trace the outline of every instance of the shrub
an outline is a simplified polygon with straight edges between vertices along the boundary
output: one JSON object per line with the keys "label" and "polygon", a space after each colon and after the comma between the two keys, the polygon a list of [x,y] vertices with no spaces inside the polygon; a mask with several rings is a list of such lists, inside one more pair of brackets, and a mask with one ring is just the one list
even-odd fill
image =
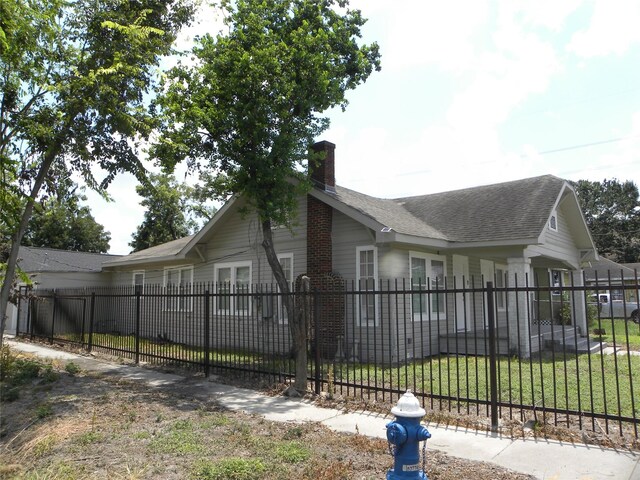
{"label": "shrub", "polygon": [[81,371],[81,369],[77,364],[72,361],[69,361],[65,366],[65,371],[72,376],[75,375]]}

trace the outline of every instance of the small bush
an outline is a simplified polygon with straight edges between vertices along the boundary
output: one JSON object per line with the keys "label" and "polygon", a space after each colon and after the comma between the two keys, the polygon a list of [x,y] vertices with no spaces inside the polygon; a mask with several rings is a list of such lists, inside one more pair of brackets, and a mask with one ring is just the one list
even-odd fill
{"label": "small bush", "polygon": [[307,460],[311,455],[310,450],[306,447],[298,442],[293,441],[282,444],[276,447],[275,452],[276,456],[284,462],[293,464],[300,463]]}
{"label": "small bush", "polygon": [[30,360],[16,359],[9,374],[9,381],[16,385],[25,383],[38,377],[42,368],[41,364]]}
{"label": "small bush", "polygon": [[59,374],[55,371],[54,371],[52,366],[50,365],[46,365],[43,370],[42,374],[42,378],[44,382],[48,383],[52,383],[58,380],[59,378]]}
{"label": "small bush", "polygon": [[598,324],[598,309],[597,305],[589,304],[587,307],[587,320],[588,328],[595,328]]}
{"label": "small bush", "polygon": [[79,435],[76,439],[76,443],[85,446],[98,442],[102,440],[102,435],[99,433],[94,431],[90,431]]}
{"label": "small bush", "polygon": [[77,364],[72,361],[68,362],[65,366],[65,371],[72,376],[78,374],[81,370],[81,369]]}
{"label": "small bush", "polygon": [[53,409],[51,405],[47,403],[39,405],[36,409],[36,416],[40,419],[42,419],[47,417],[53,414]]}
{"label": "small bush", "polygon": [[567,302],[563,302],[561,305],[560,314],[560,323],[563,325],[571,325],[572,323],[572,311],[571,306],[568,301]]}

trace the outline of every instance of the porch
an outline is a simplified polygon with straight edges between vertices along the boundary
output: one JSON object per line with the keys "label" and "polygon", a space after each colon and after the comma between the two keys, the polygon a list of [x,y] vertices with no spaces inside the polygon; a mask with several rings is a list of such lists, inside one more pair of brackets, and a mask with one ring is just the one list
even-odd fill
{"label": "porch", "polygon": [[[547,351],[570,353],[594,353],[600,351],[607,344],[593,340],[581,335],[578,327],[546,324],[533,324],[530,329],[531,354]],[[439,336],[439,345],[440,353],[454,355],[489,355],[489,336],[488,329],[481,329],[473,331],[461,331],[443,334]],[[516,355],[517,352],[509,347],[509,331],[503,327],[496,329],[497,355]]]}

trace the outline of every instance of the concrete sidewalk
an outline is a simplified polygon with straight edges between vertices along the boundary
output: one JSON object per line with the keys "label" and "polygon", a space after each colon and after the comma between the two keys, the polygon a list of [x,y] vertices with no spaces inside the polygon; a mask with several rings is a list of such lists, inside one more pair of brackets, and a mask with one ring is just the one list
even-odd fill
{"label": "concrete sidewalk", "polygon": [[[447,427],[426,424],[432,436],[426,448],[441,451],[453,456],[474,460],[491,462],[501,466],[546,480],[640,480],[640,453],[607,449],[594,446],[547,440],[516,440],[487,432],[455,427]],[[221,405],[227,408],[264,416],[268,421],[319,422],[336,431],[386,438],[385,424],[394,417],[369,412],[345,413],[339,410],[318,407],[305,400],[265,396],[255,391],[216,383],[204,379],[193,386],[201,393],[208,393]],[[86,356],[78,355],[34,344],[18,342],[5,338],[5,342],[14,349],[35,354],[44,358],[72,360],[83,369],[117,375],[125,379],[143,381],[153,386],[169,385],[185,381],[185,377],[133,366],[118,365]]]}

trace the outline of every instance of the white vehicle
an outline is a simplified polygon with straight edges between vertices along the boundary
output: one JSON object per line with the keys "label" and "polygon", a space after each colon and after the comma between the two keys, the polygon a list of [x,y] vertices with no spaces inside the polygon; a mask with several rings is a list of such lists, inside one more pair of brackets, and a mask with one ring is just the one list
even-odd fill
{"label": "white vehicle", "polygon": [[638,301],[627,301],[612,299],[609,293],[601,293],[597,294],[590,294],[588,302],[598,306],[600,315],[602,317],[607,317],[622,318],[630,320],[636,323],[640,323],[640,305]]}

